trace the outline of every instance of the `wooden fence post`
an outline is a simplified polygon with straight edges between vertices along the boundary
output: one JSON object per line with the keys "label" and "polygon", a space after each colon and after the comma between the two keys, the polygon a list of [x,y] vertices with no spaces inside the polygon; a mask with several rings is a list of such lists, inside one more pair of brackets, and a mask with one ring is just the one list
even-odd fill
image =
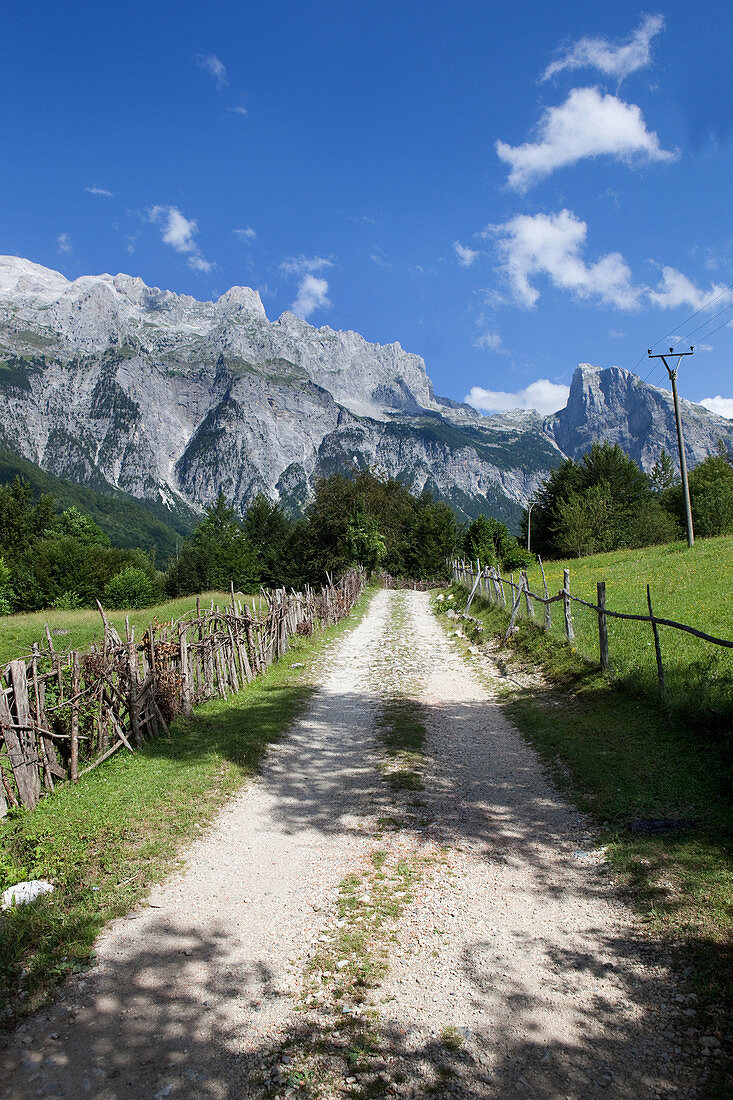
{"label": "wooden fence post", "polygon": [[[546,602],[544,606],[545,629],[548,634],[551,630],[552,624],[551,610],[551,606],[549,602]],[[541,572],[543,583],[545,601],[549,601],[549,593],[543,564],[540,555],[537,555],[537,559]]]}
{"label": "wooden fence post", "polygon": [[529,584],[527,571],[523,570],[521,574],[524,589],[526,609],[528,618],[534,618],[534,609],[529,588]]}
{"label": "wooden fence post", "polygon": [[[18,728],[28,722],[26,717],[21,718],[18,708],[18,697],[16,696],[16,714],[18,718],[18,726],[14,723],[2,681],[0,676],[0,730],[4,736],[11,765],[21,803],[29,808],[34,808],[40,796],[40,778],[36,764],[30,761],[25,737],[30,731]],[[25,680],[25,666],[23,661],[13,661],[10,666],[10,674],[14,696],[16,689],[16,679],[18,684]]]}
{"label": "wooden fence post", "polygon": [[504,581],[501,575],[499,568],[497,564],[496,571],[497,581],[502,607],[506,609],[507,603],[506,595],[504,585]]}
{"label": "wooden fence post", "polygon": [[657,624],[653,614],[650,592],[650,587],[647,583],[647,599],[649,612],[653,633],[660,695],[664,698],[665,692],[665,682],[663,664]]}
{"label": "wooden fence post", "polygon": [[572,619],[570,597],[570,574],[568,568],[563,571],[563,588],[561,592],[563,600],[565,631],[568,643],[574,642],[574,633]]}
{"label": "wooden fence post", "polygon": [[514,628],[519,609],[521,602],[523,586],[523,583],[520,579],[520,584],[517,592],[516,599],[514,603],[510,620],[505,636],[504,641],[508,640]]}
{"label": "wooden fence post", "polygon": [[606,589],[605,582],[597,582],[598,624],[599,636],[600,663],[602,671],[607,672],[610,667],[610,661],[608,641],[608,635],[606,611]]}
{"label": "wooden fence post", "polygon": [[75,782],[78,780],[78,744],[79,722],[79,701],[77,697],[80,689],[79,653],[73,650],[72,657],[70,737],[71,737],[70,772],[70,779]]}

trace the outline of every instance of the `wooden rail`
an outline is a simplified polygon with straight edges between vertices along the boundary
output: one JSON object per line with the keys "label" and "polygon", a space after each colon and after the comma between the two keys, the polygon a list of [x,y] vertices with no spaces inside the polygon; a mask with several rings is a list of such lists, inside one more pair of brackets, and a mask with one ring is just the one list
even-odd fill
{"label": "wooden rail", "polygon": [[477,591],[492,602],[508,610],[505,584],[516,595],[511,598],[511,614],[505,637],[507,641],[514,629],[523,596],[526,604],[528,618],[534,618],[533,600],[545,608],[543,628],[548,632],[552,626],[551,605],[559,601],[563,603],[564,632],[568,643],[574,642],[574,634],[571,605],[576,603],[596,613],[598,622],[600,665],[606,672],[610,667],[610,660],[607,623],[609,618],[649,623],[652,628],[659,686],[662,696],[665,690],[664,672],[658,628],[662,626],[685,632],[717,646],[733,649],[733,641],[715,637],[689,625],[653,615],[650,587],[646,586],[649,615],[612,611],[606,607],[605,582],[597,582],[597,602],[593,603],[571,594],[569,569],[564,570],[563,586],[555,596],[549,596],[543,565],[538,555],[544,590],[544,597],[530,591],[526,571],[521,571],[519,583],[515,582],[513,574],[508,578],[502,577],[498,568],[494,566],[482,568],[480,562],[452,561],[453,582],[469,589],[470,593],[466,608],[466,614]]}
{"label": "wooden rail", "polygon": [[253,607],[236,599],[232,590],[230,605],[202,610],[197,598],[196,609],[172,623],[151,622],[138,643],[127,620],[125,640],[121,639],[99,604],[104,628],[103,643],[85,652],[57,652],[47,625],[45,649],[36,644],[31,653],[0,668],[0,818],[7,813],[8,804],[34,808],[44,791],[51,792],[58,781],[74,781],[120,750],[138,750],[150,737],[169,732],[169,722],[178,714],[188,714],[199,701],[232,695],[284,653],[293,634],[308,635],[347,616],[364,588],[364,574],[352,570],[337,584],[302,592],[264,591]]}

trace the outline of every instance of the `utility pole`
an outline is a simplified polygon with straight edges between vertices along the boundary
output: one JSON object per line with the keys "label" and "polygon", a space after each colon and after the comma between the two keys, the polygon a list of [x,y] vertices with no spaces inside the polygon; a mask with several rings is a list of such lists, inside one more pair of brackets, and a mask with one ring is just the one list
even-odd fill
{"label": "utility pole", "polygon": [[675,353],[673,348],[669,348],[669,356],[677,356],[677,367],[671,368],[667,361],[666,354],[653,355],[651,349],[647,349],[649,359],[659,358],[663,361],[671,381],[677,433],[683,496],[685,506],[688,546],[692,547],[694,543],[694,535],[692,521],[688,479],[681,420],[676,381],[682,357],[694,354],[694,349],[691,345],[689,352]]}
{"label": "utility pole", "polygon": [[527,551],[531,552],[531,514],[532,508],[538,501],[532,500],[531,502],[529,499],[526,503],[527,517]]}

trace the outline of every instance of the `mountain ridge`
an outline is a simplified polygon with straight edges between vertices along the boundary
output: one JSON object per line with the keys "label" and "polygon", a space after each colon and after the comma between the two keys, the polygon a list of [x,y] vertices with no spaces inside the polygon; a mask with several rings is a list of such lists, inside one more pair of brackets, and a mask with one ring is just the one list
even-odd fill
{"label": "mountain ridge", "polygon": [[[307,501],[316,477],[349,467],[376,467],[416,491],[427,489],[454,506],[463,519],[488,511],[515,527],[523,505],[567,454],[574,458],[595,439],[613,436],[638,450],[644,465],[661,446],[670,451],[666,406],[658,392],[621,368],[577,368],[567,408],[546,419],[530,409],[485,416],[468,406],[436,395],[422,359],[394,343],[379,346],[354,332],[312,326],[288,311],[270,322],[256,290],[233,286],[212,303],[146,285],[140,278],[123,274],[81,277],[74,280],[22,258],[0,256],[0,444],[55,475],[94,488],[108,484],[139,499],[164,503],[171,511],[201,510],[222,490],[241,512],[259,491],[295,512]],[[695,423],[690,459],[692,465],[717,432],[733,450],[733,423],[690,405]]]}

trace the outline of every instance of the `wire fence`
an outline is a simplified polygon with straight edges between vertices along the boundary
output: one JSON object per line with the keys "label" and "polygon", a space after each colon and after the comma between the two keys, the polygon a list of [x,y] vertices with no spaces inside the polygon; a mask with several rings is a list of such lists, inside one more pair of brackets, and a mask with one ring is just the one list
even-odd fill
{"label": "wire fence", "polygon": [[[640,666],[645,663],[647,647],[653,650],[657,683],[661,696],[667,696],[669,660],[664,658],[660,627],[692,637],[722,651],[733,651],[733,641],[717,637],[690,625],[654,614],[650,585],[646,585],[647,614],[613,610],[607,606],[606,582],[596,581],[596,602],[581,598],[571,592],[569,569],[563,570],[563,585],[554,596],[550,594],[542,561],[537,558],[543,585],[542,594],[531,591],[526,570],[521,571],[515,581],[514,573],[504,577],[497,566],[481,567],[480,561],[455,560],[452,564],[453,581],[469,590],[466,615],[476,595],[505,611],[511,616],[504,636],[507,641],[514,631],[519,617],[529,620],[547,632],[561,635],[572,646],[576,645],[576,609],[583,611],[582,648],[588,657],[596,655],[602,670],[607,671],[627,671],[634,660]],[[623,622],[649,625],[650,635],[646,643],[638,632],[614,635],[613,624]],[[707,652],[701,663],[711,666],[716,662]],[[614,663],[614,647],[620,655]]]}

